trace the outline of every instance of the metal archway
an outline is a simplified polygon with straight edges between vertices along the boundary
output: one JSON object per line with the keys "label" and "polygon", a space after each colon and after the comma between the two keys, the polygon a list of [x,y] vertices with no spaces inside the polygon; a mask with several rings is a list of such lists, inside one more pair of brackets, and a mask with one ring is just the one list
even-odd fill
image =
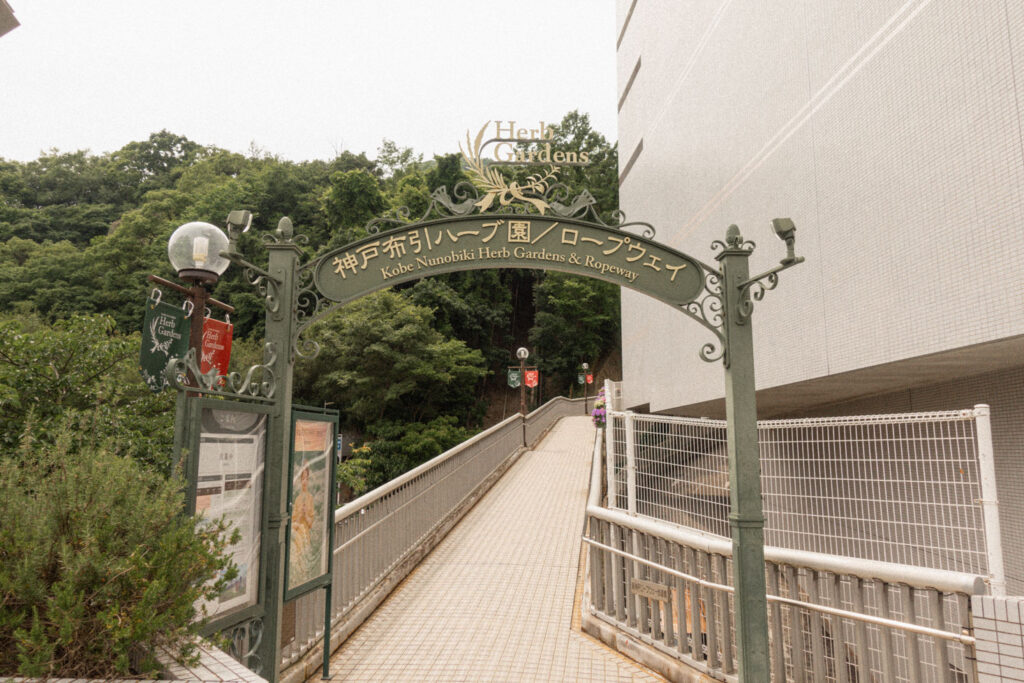
{"label": "metal archway", "polygon": [[[515,184],[490,187],[483,195],[468,183],[460,183],[451,196],[444,187],[434,191],[425,214],[413,221],[404,209],[370,222],[366,229],[368,236],[300,264],[302,235],[296,235],[290,220],[283,217],[273,235],[266,235],[269,261],[266,271],[252,264],[232,249],[221,254],[245,269],[251,284],[264,296],[266,311],[265,362],[240,375],[201,374],[193,352],[168,364],[168,374],[180,390],[271,404],[266,465],[266,524],[269,532],[260,562],[266,566],[264,631],[258,655],[265,662],[277,662],[283,592],[284,556],[280,529],[288,516],[286,482],[280,471],[289,449],[288,421],[292,407],[292,376],[295,358],[316,355],[317,343],[299,338],[312,323],[340,306],[379,289],[437,274],[473,269],[516,268],[553,270],[596,278],[638,291],[670,305],[716,335],[698,351],[704,361],[722,360],[725,376],[737,645],[740,680],[768,680],[768,646],[759,453],[757,435],[752,334],[750,320],[755,303],[778,284],[778,273],[804,260],[794,254],[795,228],[789,219],[774,219],[774,231],[787,244],[787,253],[778,266],[752,277],[747,262],[756,245],[744,239],[735,225],[729,226],[724,240],[712,242],[717,268],[653,240],[654,230],[648,223],[624,223],[620,213],[612,226],[601,221],[594,209],[595,200],[586,190],[570,200],[563,186],[545,186],[543,193],[529,192]],[[191,370],[201,387],[183,385],[184,371]],[[277,669],[264,673],[275,682]],[[501,212],[486,212],[494,204]]]}

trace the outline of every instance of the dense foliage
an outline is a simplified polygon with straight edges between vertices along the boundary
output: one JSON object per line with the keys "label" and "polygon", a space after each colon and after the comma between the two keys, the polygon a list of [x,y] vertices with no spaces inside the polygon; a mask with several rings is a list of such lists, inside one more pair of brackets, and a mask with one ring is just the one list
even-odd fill
{"label": "dense foliage", "polygon": [[[466,180],[458,153],[427,159],[386,139],[374,159],[344,151],[331,161],[288,162],[258,150],[235,154],[163,131],[107,155],[52,151],[27,164],[0,160],[0,308],[30,316],[28,325],[53,326],[58,338],[73,337],[78,314],[103,314],[116,350],[98,348],[91,360],[74,356],[85,351],[53,340],[36,339],[40,355],[52,351],[59,358],[32,389],[32,379],[19,374],[17,355],[30,347],[27,328],[0,328],[0,443],[10,449],[29,414],[74,411],[97,404],[107,411],[104,434],[124,430],[131,435],[125,452],[168,470],[153,444],[167,442],[166,424],[147,434],[122,414],[138,414],[142,423],[167,406],[166,398],[146,396],[127,371],[65,396],[50,381],[76,385],[111,353],[127,359],[142,317],[149,273],[174,279],[166,257],[166,238],[182,222],[200,220],[222,225],[229,210],[246,208],[254,213],[253,230],[242,237],[238,248],[254,263],[265,263],[266,254],[258,232],[272,229],[285,214],[309,240],[306,258],[365,235],[368,219],[404,206],[414,218],[428,206],[432,189]],[[295,402],[339,407],[346,433],[380,441],[367,485],[379,484],[378,474],[395,468],[379,460],[394,451],[389,423],[426,425],[445,416],[462,430],[482,427],[489,402],[504,391],[505,369],[516,346],[529,346],[544,378],[543,396],[570,391],[580,362],[598,363],[618,347],[618,291],[598,281],[542,271],[497,270],[456,273],[422,280],[344,308],[307,333],[321,342],[321,357],[298,366]],[[590,127],[588,116],[573,111],[552,128],[551,148],[589,153],[590,166],[560,168],[560,178],[571,196],[588,188],[606,219],[617,208],[616,149]],[[259,350],[263,329],[264,304],[239,267],[231,267],[215,288],[213,295],[232,304],[237,349]],[[532,171],[508,170],[517,177]]]}
{"label": "dense foliage", "polygon": [[153,395],[138,379],[139,334],[118,334],[110,317],[75,315],[47,324],[34,316],[0,317],[0,446],[4,455],[14,454],[29,425],[37,449],[51,448],[60,429],[68,425],[98,441],[117,441],[120,453],[155,466],[167,476],[174,465],[169,460],[173,423],[173,395],[169,392]]}
{"label": "dense foliage", "polygon": [[121,456],[110,441],[98,441],[67,423],[57,432],[54,444],[35,443],[28,428],[13,457],[0,458],[0,676],[111,678],[159,672],[160,667],[150,656],[156,644],[188,657],[197,628],[194,601],[214,598],[233,575],[224,551],[229,540],[223,523],[182,516],[181,481],[165,477],[132,459]]}
{"label": "dense foliage", "polygon": [[220,589],[215,577],[230,578],[224,552],[227,539],[223,525],[215,521],[199,526],[198,519],[182,516],[182,483],[172,475],[170,440],[173,423],[172,393],[152,394],[138,380],[139,334],[119,334],[108,316],[74,316],[48,324],[34,316],[0,317],[0,675],[83,677],[122,677],[152,669],[156,664],[144,658],[150,646],[158,643],[187,656],[196,627],[193,601]]}

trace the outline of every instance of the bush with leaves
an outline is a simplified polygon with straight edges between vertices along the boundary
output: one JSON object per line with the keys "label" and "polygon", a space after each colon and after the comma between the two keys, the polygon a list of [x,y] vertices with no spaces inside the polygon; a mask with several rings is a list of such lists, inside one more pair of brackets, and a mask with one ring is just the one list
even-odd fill
{"label": "bush with leaves", "polygon": [[173,465],[169,457],[173,428],[173,392],[151,393],[138,375],[139,334],[119,335],[111,318],[98,315],[76,315],[49,325],[35,316],[0,316],[0,456],[14,455],[26,426],[31,422],[33,436],[42,447],[51,445],[61,424],[71,420],[78,431],[91,434],[94,440],[115,439],[122,453],[154,466],[168,476]]}
{"label": "bush with leaves", "polygon": [[158,644],[184,660],[194,656],[193,638],[200,626],[194,605],[198,598],[212,599],[236,573],[225,551],[231,541],[225,522],[183,516],[182,481],[166,478],[135,461],[117,454],[110,443],[96,444],[91,438],[64,426],[53,447],[41,447],[27,436],[21,440],[17,457],[0,457],[0,675],[43,677],[93,678],[150,676],[160,669],[151,653]]}

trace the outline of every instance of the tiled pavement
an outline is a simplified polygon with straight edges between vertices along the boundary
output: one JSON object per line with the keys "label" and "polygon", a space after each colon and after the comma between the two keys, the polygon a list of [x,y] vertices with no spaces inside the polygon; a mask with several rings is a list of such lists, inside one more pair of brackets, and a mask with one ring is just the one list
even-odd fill
{"label": "tiled pavement", "polygon": [[587,416],[562,419],[535,450],[526,453],[331,659],[332,680],[358,681],[658,681],[662,679],[571,627],[594,431]]}

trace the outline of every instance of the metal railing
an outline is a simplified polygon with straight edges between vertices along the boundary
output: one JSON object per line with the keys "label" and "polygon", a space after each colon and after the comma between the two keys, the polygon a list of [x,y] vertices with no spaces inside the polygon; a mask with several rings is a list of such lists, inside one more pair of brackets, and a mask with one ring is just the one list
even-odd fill
{"label": "metal railing", "polygon": [[[332,624],[348,619],[364,600],[397,571],[406,569],[414,554],[424,550],[424,543],[432,539],[446,523],[452,523],[452,515],[465,513],[464,504],[483,484],[523,450],[524,442],[532,446],[560,417],[584,414],[583,399],[556,397],[523,418],[516,414],[382,486],[335,510],[335,523],[332,592]],[[286,667],[297,661],[323,639],[324,609],[323,593],[316,591],[295,600],[295,638],[282,651],[282,665]]]}
{"label": "metal railing", "polygon": [[[759,421],[766,545],[879,561],[989,575],[995,594],[1005,591],[988,406],[981,405],[969,410],[909,414]],[[617,412],[609,414],[609,459],[613,464],[608,477],[611,507],[728,538],[730,512],[725,421],[680,418]]]}
{"label": "metal railing", "polygon": [[[978,575],[771,547],[766,547],[771,670],[774,681],[908,681],[975,681],[974,642],[970,628],[970,596],[986,591],[985,580]],[[736,671],[735,640],[730,540],[600,505],[602,455],[600,443],[595,448],[585,542],[589,547],[589,613],[656,649],[716,678],[733,679]]]}

